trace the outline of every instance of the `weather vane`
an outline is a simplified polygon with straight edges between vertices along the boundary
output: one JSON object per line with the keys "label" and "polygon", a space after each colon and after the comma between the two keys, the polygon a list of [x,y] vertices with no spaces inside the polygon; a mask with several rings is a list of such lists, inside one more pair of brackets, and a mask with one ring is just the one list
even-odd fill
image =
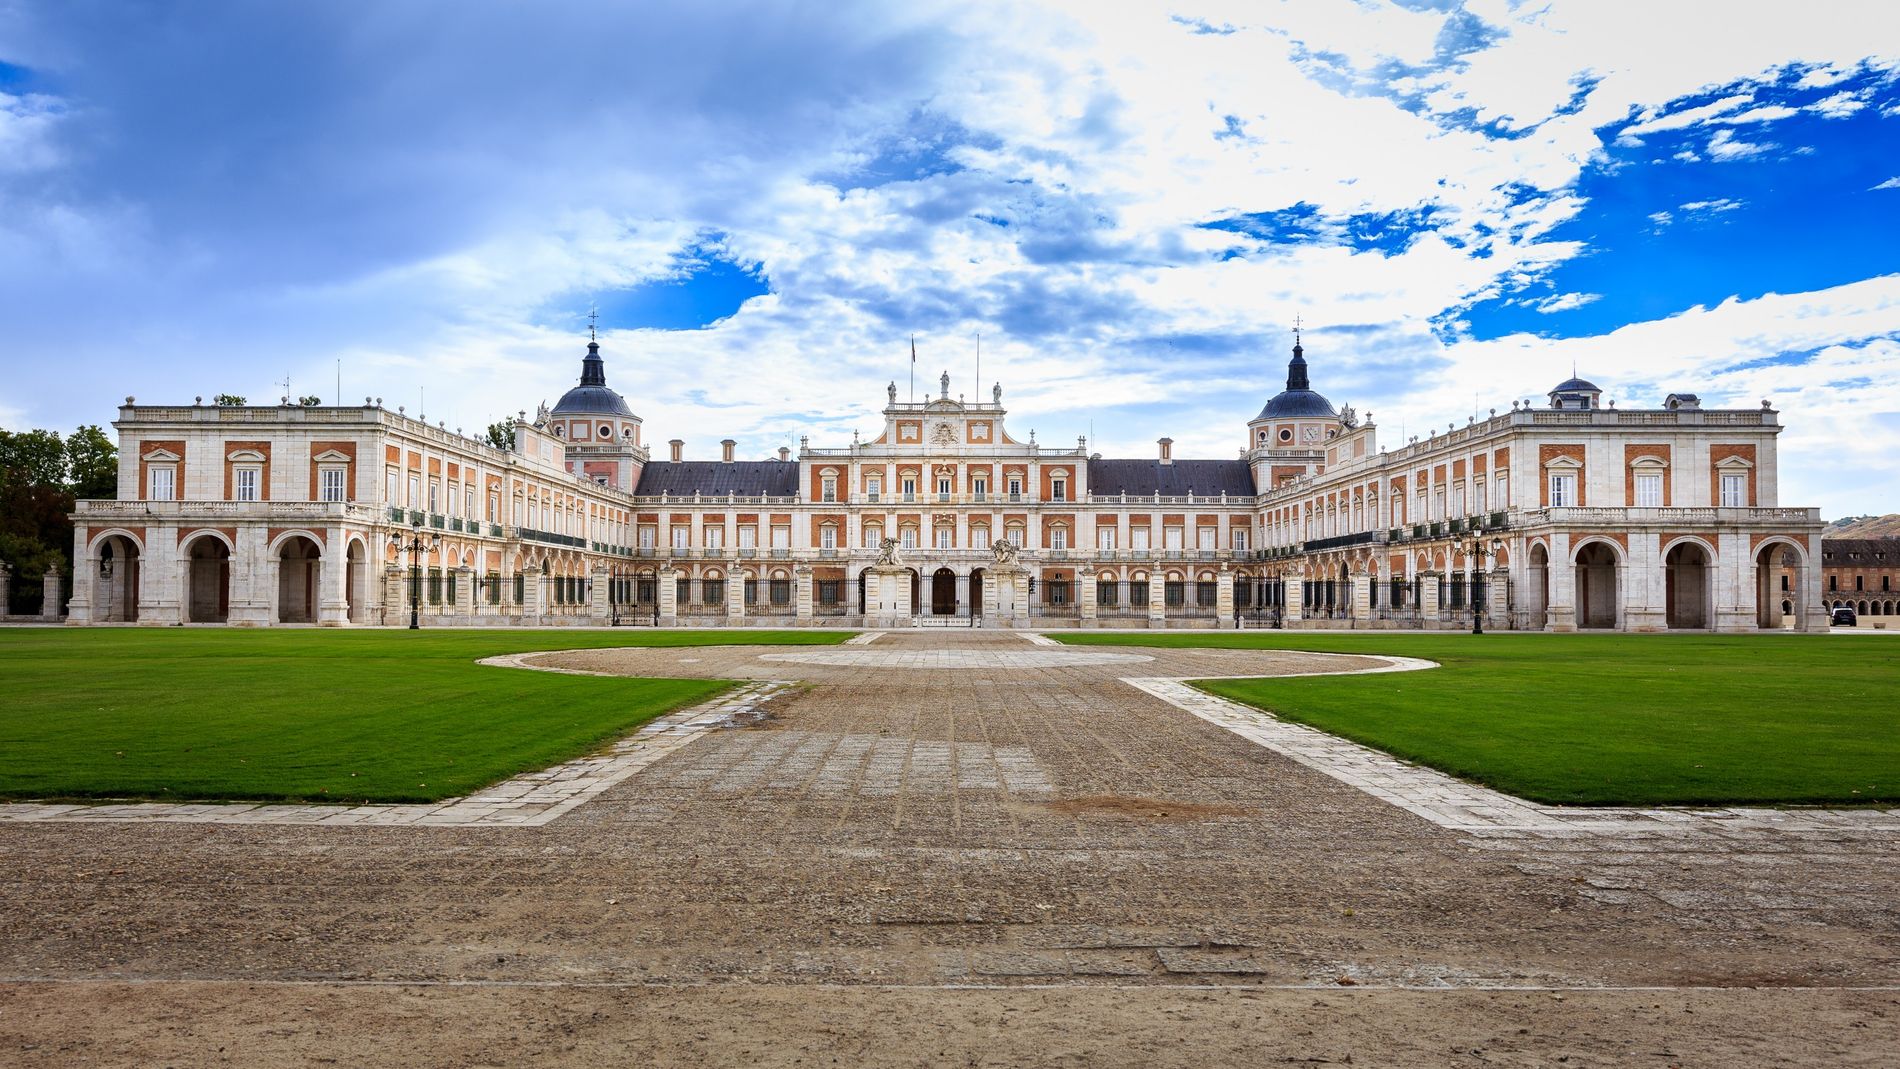
{"label": "weather vane", "polygon": [[596,326],[596,322],[598,317],[597,307],[591,307],[588,315],[590,334],[590,341],[597,341]]}
{"label": "weather vane", "polygon": [[1300,314],[1296,313],[1294,326],[1296,337],[1296,344],[1300,343],[1300,333],[1302,324],[1302,320]]}

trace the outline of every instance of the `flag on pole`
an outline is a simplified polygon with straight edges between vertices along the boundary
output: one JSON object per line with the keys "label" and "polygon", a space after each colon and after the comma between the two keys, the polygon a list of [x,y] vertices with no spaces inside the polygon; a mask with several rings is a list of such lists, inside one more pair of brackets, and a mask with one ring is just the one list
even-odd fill
{"label": "flag on pole", "polygon": [[917,357],[914,335],[911,335],[911,363],[915,364]]}

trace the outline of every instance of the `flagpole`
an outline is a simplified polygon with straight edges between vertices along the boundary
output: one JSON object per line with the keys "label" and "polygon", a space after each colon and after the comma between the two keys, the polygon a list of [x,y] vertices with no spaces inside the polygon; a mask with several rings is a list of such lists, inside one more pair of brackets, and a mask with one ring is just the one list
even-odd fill
{"label": "flagpole", "polygon": [[975,392],[980,398],[981,382],[981,334],[979,330],[976,334],[976,356],[975,379],[972,387]]}
{"label": "flagpole", "polygon": [[916,351],[914,333],[911,337],[911,352],[909,376],[909,403],[914,404],[914,375],[917,356]]}

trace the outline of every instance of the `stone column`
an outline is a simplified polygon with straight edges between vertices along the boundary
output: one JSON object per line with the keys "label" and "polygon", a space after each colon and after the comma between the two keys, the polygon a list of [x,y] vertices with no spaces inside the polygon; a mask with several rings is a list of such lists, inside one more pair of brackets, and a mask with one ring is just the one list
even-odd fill
{"label": "stone column", "polygon": [[1157,570],[1150,573],[1149,584],[1149,599],[1147,607],[1147,617],[1148,625],[1152,630],[1166,627],[1166,586],[1164,573]]}
{"label": "stone column", "polygon": [[997,580],[994,568],[985,570],[980,592],[983,617],[987,624],[1001,625]]}
{"label": "stone column", "polygon": [[1216,612],[1218,628],[1232,628],[1236,626],[1234,607],[1234,576],[1230,565],[1223,564],[1217,576],[1217,597]]}
{"label": "stone column", "polygon": [[1097,620],[1098,612],[1095,570],[1092,565],[1086,563],[1075,572],[1077,588],[1076,597],[1078,609],[1078,618],[1081,626],[1093,626]]}
{"label": "stone column", "polygon": [[1420,584],[1420,605],[1421,627],[1426,630],[1435,630],[1440,628],[1440,597],[1439,584],[1441,576],[1439,572],[1427,569],[1417,574]]}
{"label": "stone column", "polygon": [[237,528],[235,541],[236,547],[230,558],[229,624],[236,626],[265,626],[272,623],[272,609],[275,603],[277,568],[268,545],[268,532],[262,525],[255,524]]}
{"label": "stone column", "polygon": [[796,617],[799,623],[805,625],[812,624],[814,617],[814,580],[813,569],[808,565],[801,564],[794,567],[795,585]]}
{"label": "stone column", "polygon": [[474,591],[472,579],[472,568],[466,565],[461,565],[453,569],[448,579],[453,585],[455,603],[454,608],[458,616],[472,616],[474,611]]}
{"label": "stone column", "polygon": [[318,603],[316,617],[317,623],[322,626],[341,626],[348,623],[348,552],[346,532],[338,528],[331,528],[326,531],[326,543],[318,564]]}
{"label": "stone column", "polygon": [[1349,611],[1357,626],[1370,626],[1373,614],[1371,603],[1374,577],[1369,571],[1352,573],[1351,580]]}
{"label": "stone column", "polygon": [[540,568],[536,565],[531,564],[522,570],[523,580],[523,599],[520,607],[523,624],[537,624],[542,622],[546,593]]}
{"label": "stone column", "polygon": [[604,562],[597,562],[592,565],[590,572],[589,612],[596,624],[610,623],[612,618],[612,607],[610,603],[610,579],[607,567]]}
{"label": "stone column", "polygon": [[1738,529],[1726,529],[1719,532],[1716,539],[1717,553],[1709,571],[1712,608],[1711,627],[1720,632],[1744,632],[1756,630],[1758,614],[1755,597],[1749,593],[1756,588],[1757,570],[1753,556],[1749,551],[1745,534]]}
{"label": "stone column", "polygon": [[1303,618],[1305,587],[1304,575],[1296,573],[1283,577],[1284,604],[1283,623],[1289,627],[1299,624]]}
{"label": "stone column", "polygon": [[[735,568],[727,571],[725,598],[726,620],[728,626],[743,626],[746,621],[746,611],[744,599],[744,590],[745,578],[742,572]],[[763,583],[767,580],[761,579],[757,581]]]}
{"label": "stone column", "polygon": [[1667,630],[1666,573],[1658,539],[1650,532],[1632,532],[1627,553],[1627,566],[1620,577],[1623,588],[1618,595],[1622,602],[1624,628],[1629,631],[1652,632]]}
{"label": "stone column", "polygon": [[1493,569],[1487,579],[1487,612],[1485,624],[1487,629],[1511,629],[1516,626],[1509,609],[1509,594],[1510,572],[1508,567],[1500,566]]}
{"label": "stone column", "polygon": [[658,570],[656,580],[657,622],[660,627],[678,627],[677,590],[678,571],[669,563]]}
{"label": "stone column", "polygon": [[1576,606],[1576,565],[1570,561],[1570,541],[1567,533],[1557,532],[1551,535],[1548,556],[1548,574],[1549,596],[1546,612],[1549,630],[1561,632],[1577,631]]}
{"label": "stone column", "polygon": [[43,578],[43,593],[41,618],[46,621],[57,621],[61,614],[62,586],[62,577],[59,571],[55,568],[48,570]]}
{"label": "stone column", "polygon": [[[98,565],[95,559],[90,555],[87,543],[90,533],[88,527],[75,527],[72,559],[74,563],[74,591],[67,607],[67,623],[77,625],[92,623],[92,611],[93,589],[97,583]],[[0,607],[0,614],[4,613],[4,607]]]}

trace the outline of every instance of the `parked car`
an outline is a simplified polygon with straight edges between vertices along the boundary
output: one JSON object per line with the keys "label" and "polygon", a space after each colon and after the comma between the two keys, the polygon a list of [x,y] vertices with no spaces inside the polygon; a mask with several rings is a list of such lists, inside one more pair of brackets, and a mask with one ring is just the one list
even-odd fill
{"label": "parked car", "polygon": [[1830,625],[1837,626],[1857,626],[1857,612],[1853,607],[1845,606],[1839,606],[1832,610]]}

